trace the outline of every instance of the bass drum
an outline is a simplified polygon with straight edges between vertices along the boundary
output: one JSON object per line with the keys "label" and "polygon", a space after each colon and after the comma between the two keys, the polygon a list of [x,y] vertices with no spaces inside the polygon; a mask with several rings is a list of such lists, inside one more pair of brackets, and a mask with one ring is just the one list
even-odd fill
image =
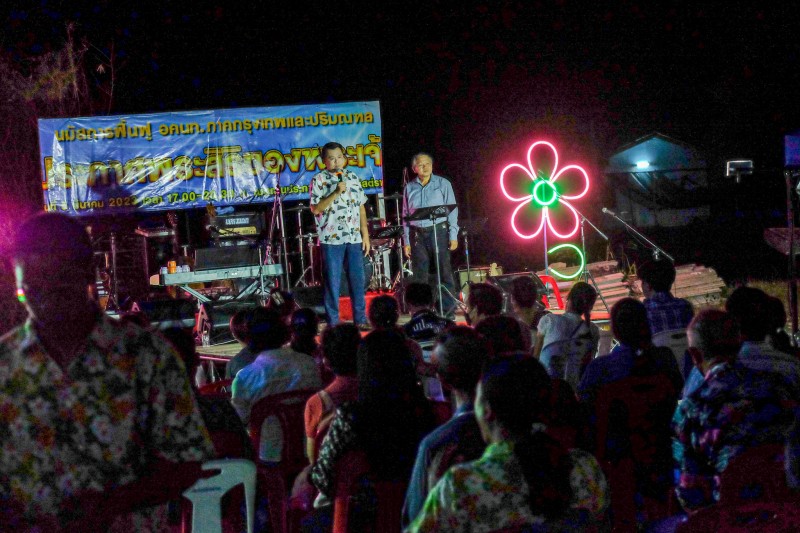
{"label": "bass drum", "polygon": [[[364,279],[364,288],[365,292],[369,288],[373,274],[373,267],[371,258],[368,256],[363,257]],[[347,297],[350,295],[348,278],[346,265],[342,272],[342,276],[340,286],[340,296]]]}

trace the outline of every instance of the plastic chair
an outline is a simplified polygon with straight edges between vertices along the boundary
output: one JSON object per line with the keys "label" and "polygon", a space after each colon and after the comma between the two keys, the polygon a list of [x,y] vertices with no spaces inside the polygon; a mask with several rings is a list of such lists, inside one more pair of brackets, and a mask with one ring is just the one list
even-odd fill
{"label": "plastic chair", "polygon": [[691,515],[686,522],[680,524],[676,530],[679,533],[705,533],[718,531],[728,533],[781,532],[792,532],[797,531],[800,520],[800,501],[792,502],[760,502],[743,505],[728,505],[720,504],[705,508]]}
{"label": "plastic chair", "polygon": [[252,444],[257,456],[259,453],[263,426],[266,419],[273,416],[277,419],[282,435],[282,445],[280,461],[274,464],[258,462],[259,480],[268,500],[272,527],[274,533],[281,533],[287,531],[287,520],[288,504],[287,487],[291,486],[292,479],[308,464],[305,455],[304,411],[306,402],[317,390],[305,389],[267,396],[255,403],[252,407],[248,426]]}
{"label": "plastic chair", "polygon": [[550,343],[541,350],[539,360],[547,371],[551,378],[563,379],[575,390],[577,387],[586,364],[592,359],[595,353],[590,353],[592,348],[590,339],[580,338],[574,338]]}
{"label": "plastic chair", "polygon": [[720,477],[720,503],[738,505],[751,502],[755,500],[771,502],[785,501],[793,496],[787,484],[784,467],[785,449],[785,443],[769,443],[746,449],[732,458]]}
{"label": "plastic chair", "polygon": [[[357,530],[352,524],[351,519],[351,513],[354,509],[354,496],[359,489],[362,479],[370,476],[370,467],[365,454],[360,451],[350,451],[339,460],[336,469],[336,485],[334,502],[333,533],[353,533],[365,531],[363,523]],[[406,482],[377,480],[373,478],[369,481],[374,490],[377,500],[377,507],[374,521],[367,530],[379,533],[401,533],[401,516],[407,486]]]}
{"label": "plastic chair", "polygon": [[[221,499],[229,491],[238,485],[243,485],[244,489],[247,512],[247,533],[252,533],[253,529],[255,508],[256,465],[251,461],[243,459],[224,459],[207,462],[202,465],[202,470],[221,470],[216,476],[201,479],[183,493],[184,497],[191,501],[192,507],[191,523],[193,533],[222,533],[222,520]],[[234,512],[238,515],[239,509],[237,505]]]}
{"label": "plastic chair", "polygon": [[[558,305],[558,309],[564,309],[564,303],[556,280],[552,276],[544,275],[538,275],[539,279],[546,285],[550,285],[552,289]],[[546,308],[550,309],[550,304],[547,295],[542,295],[542,301]]]}
{"label": "plastic chair", "polygon": [[629,377],[606,385],[599,390],[595,406],[597,424],[596,439],[596,455],[607,477],[612,494],[612,508],[615,528],[635,529],[638,509],[635,501],[637,490],[647,490],[647,494],[642,494],[646,519],[651,521],[669,516],[669,495],[672,490],[671,420],[677,404],[678,393],[665,375],[658,374],[651,376],[639,376]]}
{"label": "plastic chair", "polygon": [[680,373],[685,377],[691,368],[687,369],[685,353],[688,347],[688,338],[686,333],[686,329],[678,329],[674,330],[662,331],[652,336],[652,345],[659,347],[669,347],[676,359]]}

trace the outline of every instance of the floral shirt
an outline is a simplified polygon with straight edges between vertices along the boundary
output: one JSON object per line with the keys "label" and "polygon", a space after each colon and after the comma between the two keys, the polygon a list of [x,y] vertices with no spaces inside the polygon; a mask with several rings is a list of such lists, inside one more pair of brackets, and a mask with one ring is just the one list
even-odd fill
{"label": "floral shirt", "polygon": [[719,477],[733,457],[748,448],[767,443],[785,442],[786,434],[794,418],[793,408],[796,404],[789,389],[779,375],[767,372],[758,372],[736,365],[721,363],[710,369],[701,385],[678,405],[673,418],[673,457],[681,472],[676,490],[679,499],[685,509],[694,510],[714,504],[719,498]]}
{"label": "floral shirt", "polygon": [[[346,185],[345,192],[338,196],[325,211],[316,216],[317,230],[320,242],[324,244],[346,244],[361,243],[362,239],[360,231],[360,207],[366,203],[367,199],[357,175],[351,171],[344,169],[342,178]],[[314,176],[311,187],[311,205],[316,205],[324,198],[328,196],[336,189],[339,179],[335,174],[325,170]]]}
{"label": "floral shirt", "polygon": [[[528,503],[528,489],[518,462],[513,454],[513,444],[509,441],[489,444],[480,460],[453,466],[429,493],[421,512],[406,531],[411,533],[448,531],[453,532],[488,532],[510,527],[534,524],[544,524],[545,517],[532,515]],[[599,465],[592,455],[574,448],[569,452],[573,465],[570,481],[573,494],[571,506],[572,510],[583,510],[593,517],[598,517],[605,512],[610,500],[606,481]]]}
{"label": "floral shirt", "polygon": [[[184,366],[170,346],[160,338],[132,324],[123,324],[98,313],[99,320],[86,341],[85,351],[64,370],[47,354],[30,321],[0,338],[0,501],[7,499],[21,503],[26,508],[28,520],[46,516],[66,519],[66,511],[60,508],[63,501],[86,490],[107,491],[135,481],[152,460],[201,461],[213,456],[210,439],[197,408]],[[147,528],[162,529],[151,518],[164,515],[152,508],[116,519],[113,529],[125,529],[119,523],[137,524],[137,530]]]}

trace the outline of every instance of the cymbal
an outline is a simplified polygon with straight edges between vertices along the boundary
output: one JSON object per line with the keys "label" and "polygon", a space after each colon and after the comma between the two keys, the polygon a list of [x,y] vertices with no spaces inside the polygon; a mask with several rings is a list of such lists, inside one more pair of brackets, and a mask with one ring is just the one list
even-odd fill
{"label": "cymbal", "polygon": [[310,207],[304,204],[301,203],[291,207],[283,209],[284,213],[296,212],[310,209]]}

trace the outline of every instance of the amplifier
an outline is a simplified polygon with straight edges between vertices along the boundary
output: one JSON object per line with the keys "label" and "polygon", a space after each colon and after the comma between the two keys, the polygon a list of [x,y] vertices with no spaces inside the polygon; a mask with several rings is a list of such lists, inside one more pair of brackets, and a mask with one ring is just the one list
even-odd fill
{"label": "amplifier", "polygon": [[226,246],[222,247],[202,248],[195,249],[195,262],[194,269],[197,271],[233,268],[251,266],[259,264],[259,259],[258,250],[249,246]]}
{"label": "amplifier", "polygon": [[224,239],[237,239],[246,236],[255,236],[260,235],[264,228],[264,221],[262,213],[255,213],[241,212],[214,216],[209,221],[210,225],[218,229],[214,236],[215,238]]}
{"label": "amplifier", "polygon": [[469,292],[469,287],[468,283],[479,283],[486,282],[489,276],[503,275],[503,268],[494,263],[489,266],[479,266],[471,267],[469,273],[469,280],[467,277],[468,270],[464,269],[456,270],[455,275],[457,276],[459,291],[462,296],[462,301],[466,302]]}

